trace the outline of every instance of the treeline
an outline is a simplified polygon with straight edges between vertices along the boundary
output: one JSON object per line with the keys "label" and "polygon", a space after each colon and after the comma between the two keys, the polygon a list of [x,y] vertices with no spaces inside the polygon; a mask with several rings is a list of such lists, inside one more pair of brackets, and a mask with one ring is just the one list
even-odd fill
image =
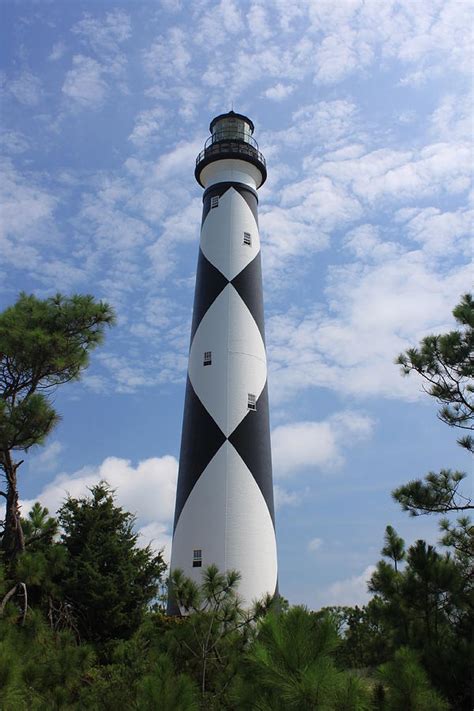
{"label": "treeline", "polygon": [[[15,455],[43,442],[58,421],[51,397],[55,387],[79,377],[114,316],[110,307],[87,296],[41,300],[24,295],[0,316],[0,467],[4,482],[5,520],[0,535],[0,709],[7,711],[71,709],[148,709],[168,711],[203,709],[278,711],[316,709],[326,711],[404,711],[471,710],[471,684],[473,600],[473,529],[466,514],[473,504],[461,489],[466,474],[456,471],[431,472],[396,489],[392,495],[410,515],[442,514],[440,550],[420,540],[408,548],[392,527],[387,526],[381,559],[368,585],[373,597],[365,608],[333,607],[314,612],[302,607],[290,607],[284,599],[258,601],[252,610],[243,610],[238,597],[239,572],[206,568],[200,587],[176,570],[168,581],[162,555],[139,546],[133,516],[115,504],[113,493],[104,481],[93,487],[85,498],[68,497],[54,518],[38,502],[23,519],[19,505],[18,473],[23,462]],[[447,334],[428,337],[397,359],[405,374],[416,372],[425,380],[427,392],[441,405],[438,415],[448,426],[462,429],[459,445],[472,453],[473,390],[474,302],[467,294],[453,312],[460,328]],[[164,612],[168,593],[172,594],[182,615],[169,618]]]}
{"label": "treeline", "polygon": [[302,607],[289,607],[284,599],[262,601],[251,610],[242,609],[238,596],[239,572],[205,569],[200,587],[175,570],[169,583],[183,616],[170,618],[165,614],[166,568],[161,555],[138,546],[133,517],[117,505],[106,483],[100,483],[83,499],[68,498],[54,519],[37,503],[22,524],[28,546],[16,563],[14,578],[2,564],[0,588],[0,708],[6,711],[72,709],[135,709],[175,711],[198,709],[285,710],[291,709],[427,711],[470,708],[469,693],[471,615],[469,556],[457,547],[442,553],[420,540],[407,549],[392,528],[388,526],[381,559],[369,584],[374,596],[366,607],[333,607],[314,612]]}

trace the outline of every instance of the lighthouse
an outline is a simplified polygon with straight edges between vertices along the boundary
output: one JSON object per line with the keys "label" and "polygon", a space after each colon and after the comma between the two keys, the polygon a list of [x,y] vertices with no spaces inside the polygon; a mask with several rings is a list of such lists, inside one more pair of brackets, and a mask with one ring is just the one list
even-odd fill
{"label": "lighthouse", "polygon": [[245,606],[266,594],[275,594],[277,585],[277,553],[275,531],[267,378],[257,192],[267,177],[266,163],[253,136],[254,124],[248,117],[231,111],[213,118],[210,125],[210,135],[196,161],[195,177],[204,190],[199,255],[198,259],[173,532],[171,571],[178,568],[199,584],[204,567],[214,563],[222,572],[233,569],[241,573],[239,593]]}

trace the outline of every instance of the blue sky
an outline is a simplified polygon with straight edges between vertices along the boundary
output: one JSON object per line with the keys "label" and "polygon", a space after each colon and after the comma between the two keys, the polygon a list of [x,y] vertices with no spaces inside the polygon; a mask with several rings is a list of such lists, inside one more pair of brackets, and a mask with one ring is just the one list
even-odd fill
{"label": "blue sky", "polygon": [[77,496],[102,477],[116,488],[119,502],[134,512],[144,541],[169,551],[201,209],[201,190],[194,178],[194,160],[207,138],[210,118],[232,108],[251,117],[268,166],[268,181],[259,193],[281,593],[292,601],[310,605],[362,603],[366,598],[366,580],[379,556],[385,526],[392,523],[409,542],[421,537],[437,540],[437,521],[427,518],[410,520],[391,499],[390,490],[408,479],[442,467],[467,469],[467,457],[455,443],[456,434],[436,419],[436,405],[422,393],[420,380],[401,377],[393,358],[428,334],[452,327],[451,310],[470,285],[471,94],[471,4],[463,1],[296,0],[116,2],[3,1],[0,9],[3,29],[1,87],[2,210],[0,240],[0,308],[13,303],[20,289],[45,297],[57,291],[91,293],[115,306],[119,320],[80,383],[62,387],[54,397],[63,419],[45,447],[29,452],[19,478],[25,507],[38,497],[54,511],[68,492]]}

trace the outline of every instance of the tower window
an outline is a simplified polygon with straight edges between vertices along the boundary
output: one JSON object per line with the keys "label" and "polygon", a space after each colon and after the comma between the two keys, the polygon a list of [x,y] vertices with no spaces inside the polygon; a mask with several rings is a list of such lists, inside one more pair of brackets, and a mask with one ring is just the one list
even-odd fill
{"label": "tower window", "polygon": [[208,352],[204,352],[203,362],[203,366],[208,366],[212,364],[212,352],[210,351],[206,351]]}
{"label": "tower window", "polygon": [[219,196],[214,196],[212,197],[211,198],[211,209],[213,208],[217,208],[219,203]]}
{"label": "tower window", "polygon": [[252,242],[251,234],[247,232],[244,232],[243,237],[243,243],[244,245],[251,246]]}
{"label": "tower window", "polygon": [[202,549],[194,549],[193,554],[193,567],[202,567]]}
{"label": "tower window", "polygon": [[256,398],[255,394],[249,393],[248,394],[248,409],[251,410],[255,411],[256,409]]}

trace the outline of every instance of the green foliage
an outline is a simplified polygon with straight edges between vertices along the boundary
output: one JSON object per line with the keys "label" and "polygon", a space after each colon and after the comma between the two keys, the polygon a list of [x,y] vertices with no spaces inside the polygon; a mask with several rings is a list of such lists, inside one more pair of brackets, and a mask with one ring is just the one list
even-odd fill
{"label": "green foliage", "polygon": [[473,508],[470,499],[459,492],[460,483],[467,477],[465,473],[457,471],[453,472],[448,469],[444,469],[439,473],[430,472],[423,480],[413,480],[399,487],[392,492],[393,498],[401,505],[404,510],[409,512],[411,516],[433,513],[445,513],[453,511],[461,511]]}
{"label": "green foliage", "polygon": [[30,612],[24,627],[18,627],[0,619],[0,707],[6,711],[51,711],[75,708],[75,702],[78,698],[85,678],[94,661],[93,649],[85,645],[77,646],[68,632],[53,633],[38,613]]}
{"label": "green foliage", "polygon": [[165,655],[160,655],[155,664],[152,673],[146,675],[139,681],[137,701],[139,710],[147,711],[154,711],[158,709],[162,711],[199,711],[199,696],[197,687],[193,681],[184,674],[176,674],[169,658]]}
{"label": "green foliage", "polygon": [[136,704],[138,691],[138,684],[145,674],[149,673],[153,667],[155,659],[150,652],[151,646],[148,639],[138,633],[129,640],[118,640],[111,644],[108,650],[108,661],[100,659],[100,663],[91,668],[87,676],[87,682],[81,690],[79,706],[80,709],[92,709],[99,711],[114,711],[118,708],[137,708]]}
{"label": "green foliage", "polygon": [[106,303],[96,302],[92,296],[75,295],[67,299],[59,294],[52,298],[41,300],[32,295],[22,293],[16,303],[0,314],[0,452],[15,449],[27,450],[35,444],[41,444],[57,422],[58,418],[46,392],[50,388],[78,378],[88,364],[90,351],[102,342],[105,326],[114,324],[114,313]]}
{"label": "green foliage", "polygon": [[341,677],[340,685],[336,690],[336,694],[334,706],[334,711],[371,711],[372,707],[369,688],[366,681],[363,679],[351,674],[346,674]]}
{"label": "green foliage", "polygon": [[9,400],[16,393],[29,393],[39,389],[44,389],[78,378],[81,372],[88,364],[89,352],[103,341],[104,325],[113,325],[115,318],[112,310],[105,302],[96,302],[92,295],[74,295],[69,298],[58,294],[54,297],[43,300],[38,299],[33,295],[22,293],[16,303],[0,314],[0,349],[1,357],[0,382],[4,399]]}
{"label": "green foliage", "polygon": [[335,657],[339,666],[348,670],[361,670],[375,667],[390,657],[389,636],[380,614],[380,601],[375,597],[366,606],[325,608],[318,612],[316,616],[330,615],[341,638],[341,642],[335,652]]}
{"label": "green foliage", "polygon": [[41,445],[54,428],[60,419],[45,395],[41,393],[36,393],[17,401],[13,408],[8,402],[0,400],[0,451],[15,450],[27,450],[34,445]]}
{"label": "green foliage", "polygon": [[47,545],[51,544],[58,529],[58,521],[53,517],[49,516],[49,512],[47,508],[43,506],[37,501],[30,510],[26,519],[22,519],[22,526],[26,541],[26,545],[33,546],[38,550],[38,545]]}
{"label": "green foliage", "polygon": [[471,523],[469,517],[459,517],[455,525],[444,517],[440,523],[440,528],[443,533],[441,540],[442,545],[453,548],[456,557],[464,568],[472,575],[469,576],[474,578],[474,562],[473,558],[474,544],[474,527]]}
{"label": "green foliage", "polygon": [[418,662],[416,654],[408,648],[401,648],[396,652],[393,660],[381,666],[379,672],[379,677],[385,688],[385,701],[384,708],[388,711],[436,711],[447,711],[448,705],[430,686],[425,672]]}
{"label": "green foliage", "polygon": [[334,710],[337,697],[341,703],[348,693],[344,693],[342,683],[345,675],[337,670],[334,662],[333,653],[338,644],[338,637],[332,620],[327,616],[320,618],[313,615],[304,607],[292,607],[288,612],[280,613],[271,612],[261,621],[256,639],[246,655],[241,679],[236,684],[234,693],[237,709],[271,709],[275,711],[294,709],[300,711],[308,709]]}
{"label": "green foliage", "polygon": [[[453,311],[460,329],[441,335],[431,335],[424,338],[419,348],[413,348],[398,357],[397,361],[402,367],[402,373],[408,375],[415,370],[429,385],[425,391],[443,405],[438,414],[439,418],[448,425],[466,430],[472,430],[474,417],[474,300],[471,294],[465,294]],[[423,480],[417,478],[394,490],[392,496],[401,504],[402,508],[414,516],[430,513],[446,513],[452,511],[462,511],[474,508],[470,499],[459,491],[460,483],[466,478],[466,473],[444,469],[439,473],[430,472]],[[474,440],[470,434],[458,439],[459,444],[470,452],[474,452]]]}
{"label": "green foliage", "polygon": [[201,585],[197,585],[183,574],[181,570],[173,570],[170,581],[170,595],[178,609],[187,614],[182,624],[175,628],[169,638],[168,650],[174,661],[177,668],[184,670],[196,681],[208,706],[218,709],[223,708],[230,684],[237,673],[240,660],[252,636],[254,622],[271,606],[271,600],[267,599],[258,603],[250,610],[243,610],[238,593],[239,573],[232,571],[221,573],[214,564],[203,570]]}
{"label": "green foliage", "polygon": [[223,622],[229,622],[241,611],[238,593],[238,585],[242,576],[237,571],[231,570],[221,573],[215,564],[203,569],[201,585],[197,585],[194,581],[186,577],[180,569],[175,569],[170,576],[170,598],[174,600],[180,611],[187,613],[201,611],[212,611],[221,618]]}
{"label": "green foliage", "polygon": [[472,652],[471,630],[472,624],[472,577],[468,566],[472,566],[472,562],[461,556],[440,553],[425,541],[419,540],[407,550],[405,569],[397,571],[384,561],[380,561],[369,583],[369,590],[377,595],[372,602],[381,626],[385,629],[389,655],[393,655],[400,646],[407,645],[418,653],[432,683],[459,709],[469,708],[469,659]]}
{"label": "green foliage", "polygon": [[160,554],[154,555],[149,547],[141,548],[137,546],[138,535],[133,530],[135,520],[132,514],[115,505],[114,496],[107,484],[103,482],[91,488],[91,497],[76,499],[69,497],[59,512],[59,521],[63,530],[62,543],[67,553],[67,563],[61,584],[65,600],[72,605],[81,635],[85,639],[103,644],[117,638],[129,638],[140,624],[149,604],[156,594],[160,579],[166,567]]}
{"label": "green foliage", "polygon": [[[472,294],[465,294],[452,312],[459,325],[459,329],[442,335],[431,335],[424,338],[419,347],[410,349],[398,357],[396,362],[402,366],[402,372],[407,375],[414,371],[421,375],[428,384],[427,392],[442,404],[439,414],[440,419],[451,426],[472,429],[470,423],[474,417],[474,407],[472,379],[474,375],[474,300]],[[470,449],[468,437],[466,448]]]}
{"label": "green foliage", "polygon": [[383,555],[392,559],[394,563],[394,568],[397,572],[397,566],[405,557],[405,544],[402,538],[398,536],[392,526],[388,525],[386,528],[385,537],[385,545],[381,552]]}
{"label": "green foliage", "polygon": [[[420,652],[422,661],[432,681],[458,709],[469,708],[468,660],[472,655],[473,600],[472,596],[474,531],[469,518],[463,516],[455,523],[446,518],[441,520],[442,544],[453,549],[455,554],[442,555],[423,541],[418,541],[408,551],[406,569],[392,587],[381,563],[372,579],[371,589],[381,596],[385,614],[392,617],[391,627],[398,638]],[[474,298],[466,293],[453,311],[459,329],[445,334],[428,336],[422,340],[420,347],[411,349],[397,358],[405,376],[415,371],[425,380],[427,393],[436,399],[441,406],[437,417],[450,426],[467,430],[473,430],[474,410]],[[411,516],[467,511],[474,508],[473,501],[460,490],[467,475],[463,472],[443,469],[438,473],[430,472],[422,479],[412,480],[392,492],[393,496]],[[474,453],[474,438],[466,434],[457,441],[465,449]],[[399,625],[395,619],[397,609],[399,613]]]}
{"label": "green foliage", "polygon": [[17,556],[24,551],[25,543],[21,525],[18,498],[17,471],[22,462],[12,460],[12,452],[16,450],[26,451],[35,445],[42,444],[60,419],[51,402],[51,390],[63,383],[78,379],[83,369],[88,366],[89,354],[103,339],[105,326],[114,324],[114,313],[106,303],[96,302],[92,296],[75,295],[69,298],[60,295],[44,300],[22,293],[16,303],[0,314],[0,468],[6,483],[6,519],[1,543],[4,555],[12,567]]}

